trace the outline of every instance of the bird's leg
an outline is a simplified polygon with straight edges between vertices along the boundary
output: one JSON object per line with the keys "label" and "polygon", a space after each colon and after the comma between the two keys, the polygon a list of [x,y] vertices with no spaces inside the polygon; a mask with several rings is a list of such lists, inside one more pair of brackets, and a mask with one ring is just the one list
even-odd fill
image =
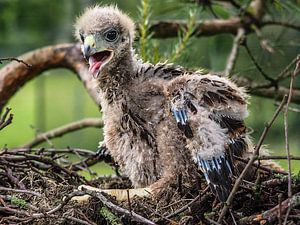
{"label": "bird's leg", "polygon": [[[134,196],[141,197],[150,197],[151,193],[151,189],[150,188],[146,188],[126,189],[101,189],[86,185],[80,185],[78,188],[78,190],[82,190],[87,189],[93,191],[106,193],[107,194],[115,197],[117,201],[125,201],[134,197]],[[81,196],[77,196],[72,198],[73,201],[78,201],[76,202],[83,203],[88,202],[91,196],[89,195],[85,195]]]}

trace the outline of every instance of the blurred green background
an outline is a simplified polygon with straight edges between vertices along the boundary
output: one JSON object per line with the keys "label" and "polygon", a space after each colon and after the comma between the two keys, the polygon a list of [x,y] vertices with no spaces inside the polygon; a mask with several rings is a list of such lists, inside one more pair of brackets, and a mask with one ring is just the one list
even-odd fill
{"label": "blurred green background", "polygon": [[[72,72],[62,69],[56,69],[45,72],[37,78],[27,83],[11,100],[8,104],[15,116],[12,124],[0,132],[0,146],[17,147],[34,138],[37,132],[44,132],[67,123],[87,117],[100,117],[101,115],[98,108],[89,97],[80,82]],[[73,24],[76,18],[83,9],[96,3],[113,3],[126,12],[138,22],[140,18],[138,8],[141,4],[139,0],[100,1],[84,0],[0,0],[0,57],[15,57],[28,51],[44,46],[67,42],[73,42]],[[253,34],[248,35],[248,44],[258,62],[269,75],[275,77],[300,51],[300,32],[283,27],[275,26],[269,26],[262,30],[262,36],[266,39],[275,51],[271,54],[261,48],[257,36]],[[232,46],[233,36],[229,34],[223,34],[210,37],[192,38],[186,50],[176,62],[184,66],[192,68],[203,68],[217,72],[224,70],[227,58]],[[174,19],[186,19],[192,9],[196,14],[198,20],[214,18],[209,10],[183,0],[151,0],[151,20]],[[276,108],[274,104],[276,100],[262,98],[253,96],[250,100],[250,115],[246,123],[253,131],[252,135],[255,143],[262,131],[265,123],[270,119]],[[99,140],[102,140],[102,130],[90,128],[63,136],[65,137],[53,140],[54,147],[63,148],[68,146],[95,150]],[[288,21],[295,24],[300,23],[300,1],[272,1],[268,8],[268,16],[279,21]],[[265,143],[270,150],[275,151],[271,154],[285,155],[283,115],[280,115],[269,133]],[[241,48],[235,71],[239,76],[247,76],[259,82],[263,80],[244,49]],[[289,123],[290,147],[293,155],[300,155],[300,137],[299,133],[300,119],[300,113],[289,112]],[[152,40],[151,44],[162,58],[167,57],[177,44],[178,38]],[[232,9],[228,9],[216,4],[213,8],[216,14],[221,18],[227,18],[232,14],[237,13]],[[293,163],[294,173],[300,169],[300,163]],[[294,86],[300,87],[299,78]],[[285,160],[279,163],[286,167]],[[47,142],[41,145],[47,147]],[[138,49],[138,42],[134,43]],[[288,81],[284,84],[288,87]]]}

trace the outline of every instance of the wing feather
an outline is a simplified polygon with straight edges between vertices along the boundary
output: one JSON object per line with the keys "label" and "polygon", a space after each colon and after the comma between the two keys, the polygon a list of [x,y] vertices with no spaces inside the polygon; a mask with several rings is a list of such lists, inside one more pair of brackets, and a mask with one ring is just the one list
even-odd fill
{"label": "wing feather", "polygon": [[233,83],[226,79],[213,75],[186,75],[175,78],[166,89],[166,94],[170,101],[170,109],[176,122],[178,127],[186,138],[188,148],[191,152],[194,160],[203,173],[206,180],[214,193],[220,201],[226,201],[232,187],[233,163],[232,155],[236,155],[241,156],[243,152],[247,149],[246,134],[246,128],[243,120],[247,115],[247,97],[243,89],[239,88]]}

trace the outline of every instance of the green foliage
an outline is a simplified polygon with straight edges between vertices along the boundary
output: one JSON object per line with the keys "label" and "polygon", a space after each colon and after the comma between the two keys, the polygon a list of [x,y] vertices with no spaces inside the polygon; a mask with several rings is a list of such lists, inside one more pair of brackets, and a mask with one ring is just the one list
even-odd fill
{"label": "green foliage", "polygon": [[156,63],[160,61],[164,61],[168,60],[172,62],[176,61],[180,58],[183,53],[187,48],[191,38],[195,31],[196,19],[196,10],[190,10],[188,19],[187,20],[187,27],[182,27],[178,35],[178,40],[174,47],[169,51],[165,51],[164,55],[159,51],[160,43],[157,41],[152,39],[152,33],[149,32],[150,28],[151,6],[151,0],[141,0],[141,7],[139,7],[139,14],[140,12],[139,19],[139,25],[138,25],[140,33],[139,42],[139,49],[140,57],[145,61],[149,61],[153,63]]}
{"label": "green foliage", "polygon": [[187,21],[187,26],[186,30],[184,30],[182,29],[179,35],[179,39],[178,42],[170,56],[171,61],[173,62],[177,60],[187,48],[189,42],[195,30],[196,20],[196,12],[194,11],[190,11],[189,17]]}
{"label": "green foliage", "polygon": [[102,215],[108,223],[108,224],[113,225],[122,225],[122,223],[120,219],[121,218],[119,218],[110,211],[107,207],[103,206],[100,210],[100,215]]}
{"label": "green foliage", "polygon": [[19,207],[23,209],[26,209],[27,207],[27,202],[24,200],[15,196],[12,196],[11,199],[11,204]]}
{"label": "green foliage", "polygon": [[139,29],[140,33],[139,41],[140,53],[141,58],[145,61],[149,61],[147,52],[149,49],[151,37],[151,33],[150,35],[149,30],[150,25],[149,22],[151,13],[150,10],[150,5],[149,0],[141,0],[141,7],[139,7],[140,17]]}

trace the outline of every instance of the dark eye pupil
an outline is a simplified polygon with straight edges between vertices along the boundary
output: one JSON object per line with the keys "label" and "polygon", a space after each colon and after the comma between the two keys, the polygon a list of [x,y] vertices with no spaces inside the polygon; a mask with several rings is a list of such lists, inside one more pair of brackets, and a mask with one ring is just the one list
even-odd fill
{"label": "dark eye pupil", "polygon": [[115,31],[109,31],[106,35],[106,39],[110,41],[114,41],[115,40],[117,36],[117,32]]}

